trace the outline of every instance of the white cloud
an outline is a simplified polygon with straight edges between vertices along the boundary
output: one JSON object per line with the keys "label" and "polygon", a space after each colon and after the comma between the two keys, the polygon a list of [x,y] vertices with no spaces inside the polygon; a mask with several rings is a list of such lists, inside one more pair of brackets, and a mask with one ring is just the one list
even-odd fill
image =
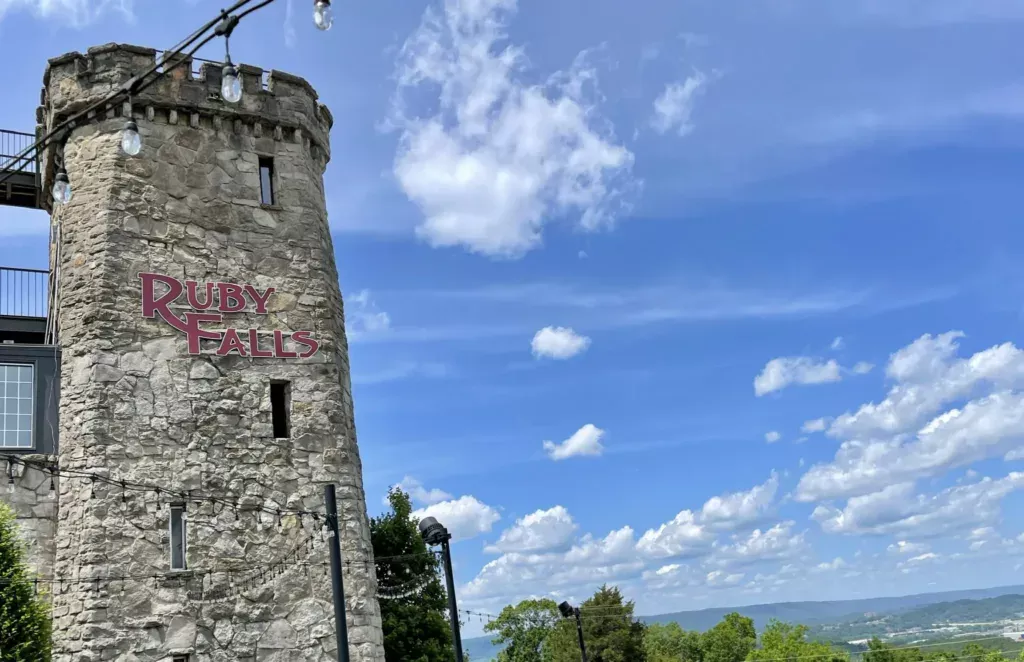
{"label": "white cloud", "polygon": [[816,384],[841,381],[840,365],[835,360],[821,361],[808,357],[781,357],[770,360],[754,381],[755,395],[760,396],[783,389],[790,385],[799,384]]}
{"label": "white cloud", "polygon": [[657,528],[646,531],[637,544],[638,551],[643,555],[650,558],[683,558],[703,555],[709,551],[714,540],[714,534],[700,522],[698,516],[689,510],[683,510],[671,521]]}
{"label": "white cloud", "polygon": [[568,511],[562,506],[558,505],[547,510],[539,510],[516,521],[514,525],[503,531],[497,542],[484,548],[489,552],[515,552],[524,553],[566,550],[572,543],[577,526]]}
{"label": "white cloud", "polygon": [[708,573],[705,578],[706,584],[713,587],[722,586],[734,586],[740,582],[745,575],[742,573],[727,573],[721,570],[715,570]]}
{"label": "white cloud", "polygon": [[766,482],[749,490],[712,497],[706,501],[701,510],[700,518],[703,523],[713,528],[731,529],[760,520],[771,511],[779,484],[779,476],[774,471]]}
{"label": "white cloud", "polygon": [[830,562],[823,562],[814,567],[813,571],[820,572],[835,571],[847,567],[848,564],[840,557],[836,557]]}
{"label": "white cloud", "polygon": [[828,419],[823,417],[818,419],[808,420],[802,424],[801,431],[805,433],[811,433],[824,431],[826,428],[828,423]]}
{"label": "white cloud", "polygon": [[843,443],[832,462],[811,467],[798,483],[796,497],[800,502],[869,493],[892,485],[939,474],[949,469],[1008,452],[1024,441],[1024,394],[1000,392],[971,401],[961,409],[953,409],[935,418],[913,437],[898,436],[878,441],[848,441]]}
{"label": "white cloud", "polygon": [[830,347],[833,351],[837,351],[843,349],[845,345],[845,342],[842,336],[837,336],[831,343]]}
{"label": "white cloud", "polygon": [[572,328],[548,326],[536,332],[531,343],[532,354],[536,357],[544,357],[558,359],[566,359],[577,355],[585,351],[589,346],[591,342],[590,338],[576,333]]}
{"label": "white cloud", "polygon": [[387,313],[379,310],[369,290],[364,289],[344,298],[345,306],[346,329],[353,335],[385,332],[390,329],[391,321]]}
{"label": "white cloud", "polygon": [[781,434],[777,431],[768,431],[764,436],[766,442],[770,444],[779,441],[781,438]]}
{"label": "white cloud", "polygon": [[1024,473],[1012,473],[997,481],[986,477],[977,483],[952,487],[933,495],[915,495],[913,483],[904,483],[891,485],[871,494],[850,498],[842,510],[822,505],[817,507],[812,516],[826,532],[849,534],[888,534],[921,538],[948,534],[965,529],[975,529],[999,520],[1001,500],[1012,492],[1024,488]]}
{"label": "white cloud", "polygon": [[855,364],[852,369],[852,373],[860,375],[869,373],[874,367],[874,364],[864,361],[860,361]]}
{"label": "white cloud", "polygon": [[[442,490],[436,488],[428,490],[423,486],[421,482],[414,478],[406,475],[395,487],[396,487],[407,493],[414,502],[427,505],[430,505],[453,499],[452,495]],[[383,500],[387,503],[387,497]]]}
{"label": "white cloud", "polygon": [[[434,246],[463,246],[472,251],[493,256],[517,257],[541,244],[544,225],[565,214],[580,213],[579,227],[593,231],[612,224],[628,190],[634,186],[629,177],[634,155],[616,141],[585,93],[596,82],[596,72],[586,67],[583,53],[570,69],[551,77],[545,84],[533,85],[522,81],[526,60],[522,49],[505,44],[507,20],[517,11],[517,0],[445,0],[443,10],[427,9],[417,30],[405,41],[399,60],[394,124],[402,131],[393,171],[403,192],[421,209],[425,218],[416,233]],[[437,111],[420,117],[409,113],[408,92],[437,93]]]}
{"label": "white cloud", "polygon": [[604,450],[601,440],[605,434],[605,431],[593,425],[588,423],[575,432],[571,437],[559,444],[551,441],[543,441],[543,447],[550,458],[557,461],[579,456],[600,456]]}
{"label": "white cloud", "polygon": [[917,554],[922,553],[928,550],[928,545],[921,543],[917,543],[901,540],[892,544],[887,547],[887,552],[900,555]]}
{"label": "white cloud", "polygon": [[81,28],[93,23],[106,14],[118,13],[126,20],[133,20],[133,0],[0,0],[0,20],[9,12],[26,9],[39,18],[61,22],[75,28]]}
{"label": "white cloud", "polygon": [[469,539],[490,531],[494,523],[500,519],[500,514],[493,508],[481,502],[474,497],[466,495],[457,499],[439,502],[414,511],[411,515],[418,520],[428,516],[433,516],[447,528],[456,541]]}
{"label": "white cloud", "polygon": [[737,535],[733,536],[733,542],[716,550],[712,562],[721,565],[741,565],[793,558],[806,551],[807,545],[803,533],[794,533],[792,529],[795,523],[791,521],[781,522],[766,530],[756,529],[745,536]]}
{"label": "white cloud", "polygon": [[969,394],[979,385],[986,384],[1007,388],[1024,383],[1024,353],[1009,342],[981,351],[966,359],[955,359],[961,332],[953,331],[937,336],[925,335],[892,355],[885,373],[897,382],[882,402],[865,404],[855,412],[838,416],[829,433],[840,438],[904,432],[918,425],[950,401]]}
{"label": "white cloud", "polygon": [[663,91],[655,100],[653,105],[654,113],[651,124],[655,131],[661,134],[674,131],[680,136],[685,136],[693,130],[693,126],[690,121],[696,97],[704,90],[707,80],[705,75],[700,72],[696,72],[684,81],[676,81],[668,83]]}

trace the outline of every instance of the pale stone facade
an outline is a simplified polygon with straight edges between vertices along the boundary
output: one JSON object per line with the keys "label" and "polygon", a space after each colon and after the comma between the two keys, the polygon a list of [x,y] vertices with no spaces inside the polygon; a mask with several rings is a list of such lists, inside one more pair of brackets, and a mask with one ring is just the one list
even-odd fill
{"label": "pale stone facade", "polygon": [[[121,111],[102,114],[74,127],[63,146],[49,151],[44,161],[45,185],[51,184],[60,152],[75,193],[70,204],[53,211],[61,241],[51,249],[58,275],[57,317],[61,350],[59,466],[162,487],[175,495],[191,490],[217,494],[240,504],[239,512],[210,505],[188,506],[188,571],[169,571],[168,505],[175,497],[133,492],[74,478],[61,479],[52,564],[54,575],[68,579],[53,595],[56,662],[157,661],[188,654],[189,662],[240,660],[312,662],[336,659],[330,583],[322,565],[328,557],[322,544],[311,553],[312,573],[300,565],[227,603],[198,603],[186,595],[198,588],[203,570],[273,563],[312,531],[312,522],[286,516],[281,527],[264,515],[260,524],[251,507],[323,510],[323,483],[338,485],[350,645],[354,662],[383,662],[382,636],[369,531],[354,424],[343,313],[321,178],[329,156],[330,115],[306,81],[285,74],[241,66],[245,89],[242,103],[233,106],[218,98],[220,68],[209,64],[194,78],[189,64],[132,99],[131,109],[143,139],[143,153],[133,158],[120,151]],[[189,354],[185,335],[158,318],[143,318],[140,272],[161,274],[181,280],[250,284],[260,291],[275,287],[263,315],[250,310],[227,315],[219,328],[257,329],[262,341],[273,345],[272,331],[309,331],[321,346],[309,359],[216,356],[217,343],[205,340],[199,355]],[[152,49],[110,45],[50,60],[38,119],[45,130],[108,92],[156,61]],[[270,383],[289,382],[290,435],[276,439],[271,424]],[[275,203],[261,206],[259,157],[273,158]],[[40,567],[50,565],[43,542]],[[226,586],[226,578],[214,575],[213,585]],[[47,492],[33,481],[33,494]]]}

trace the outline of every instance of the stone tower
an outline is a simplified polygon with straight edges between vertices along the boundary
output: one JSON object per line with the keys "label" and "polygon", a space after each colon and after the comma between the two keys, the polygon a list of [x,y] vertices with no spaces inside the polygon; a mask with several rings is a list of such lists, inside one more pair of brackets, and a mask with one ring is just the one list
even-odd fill
{"label": "stone tower", "polygon": [[[311,517],[258,515],[256,509],[322,511],[324,483],[338,485],[350,649],[356,662],[384,661],[371,543],[355,432],[342,304],[321,179],[329,157],[330,114],[305,79],[242,64],[243,99],[234,105],[220,98],[220,65],[186,63],[121,106],[80,121],[42,160],[46,191],[62,163],[74,190],[70,203],[53,208],[52,267],[57,284],[53,303],[61,352],[59,459],[62,472],[79,470],[163,488],[160,493],[128,490],[62,475],[59,486],[53,597],[55,662],[245,660],[306,662],[336,659],[326,547],[322,542],[254,589],[239,592],[236,583],[246,577],[226,570],[270,568],[316,529]],[[108,45],[52,59],[47,69],[38,120],[45,131],[155,64],[157,51],[127,45]],[[144,146],[137,157],[120,150],[121,131],[129,114],[137,122]],[[191,494],[217,494],[232,505],[189,501]],[[220,589],[233,594],[226,600],[207,599]],[[185,539],[183,560],[171,548]]]}

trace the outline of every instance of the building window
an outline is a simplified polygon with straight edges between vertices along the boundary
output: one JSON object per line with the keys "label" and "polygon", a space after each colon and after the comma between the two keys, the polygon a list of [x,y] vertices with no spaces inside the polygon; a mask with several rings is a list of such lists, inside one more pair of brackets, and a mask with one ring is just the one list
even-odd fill
{"label": "building window", "polygon": [[34,391],[34,364],[0,364],[0,448],[14,448],[29,449],[33,448]]}
{"label": "building window", "polygon": [[172,657],[172,662],[189,662],[190,658],[189,655],[176,655]]}
{"label": "building window", "polygon": [[276,202],[273,184],[274,176],[274,169],[273,158],[269,157],[259,157],[259,166],[261,197],[261,204],[266,205],[274,205]]}
{"label": "building window", "polygon": [[172,505],[170,508],[170,534],[171,556],[171,570],[186,570],[187,537],[187,522],[186,509],[185,505]]}
{"label": "building window", "polygon": [[272,419],[273,433],[275,438],[286,438],[290,437],[290,423],[289,419],[290,399],[290,386],[289,382],[272,382],[270,386],[270,396],[272,412]]}

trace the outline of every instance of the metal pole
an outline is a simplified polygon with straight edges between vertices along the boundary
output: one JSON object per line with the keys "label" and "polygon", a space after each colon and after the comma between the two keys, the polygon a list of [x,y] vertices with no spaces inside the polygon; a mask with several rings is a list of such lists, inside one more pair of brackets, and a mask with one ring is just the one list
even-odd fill
{"label": "metal pole", "polygon": [[325,489],[326,520],[330,533],[330,539],[329,544],[336,632],[338,662],[349,662],[349,650],[347,633],[346,612],[342,573],[340,545],[340,534],[336,500],[335,484],[326,484]]}
{"label": "metal pole", "polygon": [[583,631],[581,622],[580,609],[575,607],[574,612],[577,629],[582,662],[587,662],[587,657],[585,647]]}
{"label": "metal pole", "polygon": [[460,629],[459,616],[456,599],[452,565],[449,541],[451,536],[448,534],[442,543],[443,559],[447,588],[450,617],[454,645],[456,657],[456,662],[463,662],[463,652]]}

